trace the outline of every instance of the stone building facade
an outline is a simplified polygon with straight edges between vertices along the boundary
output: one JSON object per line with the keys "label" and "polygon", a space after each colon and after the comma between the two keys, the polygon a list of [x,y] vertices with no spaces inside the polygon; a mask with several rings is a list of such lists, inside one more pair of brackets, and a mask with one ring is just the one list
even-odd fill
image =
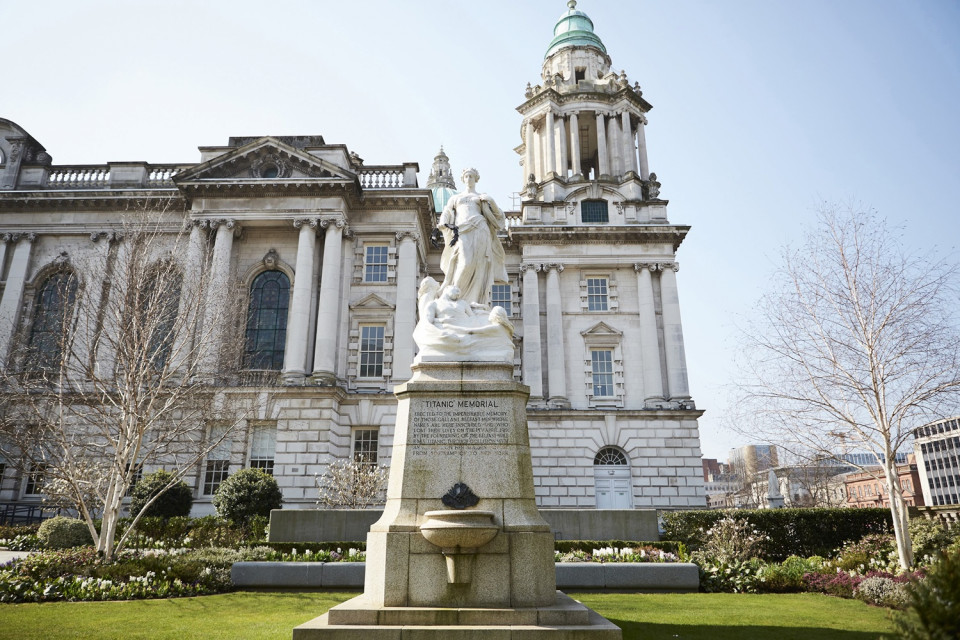
{"label": "stone building facade", "polygon": [[[233,137],[224,146],[202,146],[197,164],[159,165],[137,162],[74,166],[55,165],[44,147],[16,123],[0,119],[0,365],[8,366],[15,340],[29,338],[44,318],[39,300],[54,266],[91,265],[74,274],[84,285],[102,285],[103,272],[125,242],[115,231],[139,201],[164,199],[181,212],[190,239],[181,263],[185,279],[206,272],[210,299],[238,289],[251,317],[273,317],[270,334],[231,335],[225,327],[219,340],[246,340],[247,364],[264,381],[268,409],[250,419],[244,431],[207,458],[192,477],[198,513],[209,512],[211,493],[227,474],[250,465],[270,470],[279,481],[288,508],[311,508],[317,496],[313,478],[335,460],[360,456],[389,465],[396,406],[392,388],[411,376],[417,283],[428,274],[440,279],[440,246],[434,230],[438,213],[455,188],[448,157],[440,150],[424,188],[418,183],[418,163],[368,166],[344,145],[315,136]],[[669,222],[655,173],[650,173],[644,132],[650,107],[637,84],[612,70],[611,61],[589,18],[572,4],[557,22],[538,83],[527,87],[521,106],[522,203],[519,211],[507,212],[508,228],[503,237],[510,283],[494,287],[492,302],[505,307],[517,328],[516,376],[532,389],[528,411],[537,498],[541,508],[688,508],[705,506],[697,410],[688,387],[678,289],[676,252],[690,227]],[[0,502],[40,499],[29,471],[3,467]]]}

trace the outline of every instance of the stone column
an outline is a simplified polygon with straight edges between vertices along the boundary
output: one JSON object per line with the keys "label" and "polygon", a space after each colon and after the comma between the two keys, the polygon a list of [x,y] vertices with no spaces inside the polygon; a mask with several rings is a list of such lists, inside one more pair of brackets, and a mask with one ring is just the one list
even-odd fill
{"label": "stone column", "polygon": [[11,243],[6,239],[9,234],[5,234],[2,236],[0,236],[0,281],[4,281],[3,274],[3,267],[5,264],[5,259],[6,257],[7,245]]}
{"label": "stone column", "polygon": [[210,220],[210,227],[217,229],[207,289],[203,331],[204,338],[199,346],[204,373],[216,373],[224,339],[223,327],[228,324],[228,307],[231,301],[230,283],[232,247],[236,222],[231,219]]}
{"label": "stone column", "polygon": [[690,399],[685,357],[676,274],[679,268],[677,262],[662,264],[661,287],[661,294],[668,388],[669,397],[671,401],[684,401]]}
{"label": "stone column", "polygon": [[[86,375],[87,367],[93,365],[97,358],[97,354],[93,352],[96,337],[101,329],[101,311],[104,300],[104,281],[110,281],[110,267],[109,260],[111,244],[119,239],[118,233],[110,232],[92,232],[89,239],[94,243],[93,257],[88,266],[92,273],[102,274],[102,278],[89,279],[80,300],[78,327],[75,346],[78,362],[73,363],[80,365],[80,371]],[[106,372],[100,371],[101,375]],[[110,295],[108,290],[106,296]]]}
{"label": "stone column", "polygon": [[658,402],[664,401],[663,382],[661,367],[661,358],[655,311],[655,304],[652,281],[651,272],[658,269],[658,265],[638,263],[634,265],[637,276],[640,323],[640,342],[642,358],[642,376],[644,392],[644,405],[649,408],[656,408]]}
{"label": "stone column", "polygon": [[622,137],[620,129],[619,121],[615,114],[611,114],[611,117],[607,127],[607,145],[611,158],[611,173],[618,176],[624,174],[622,158]]}
{"label": "stone column", "polygon": [[18,316],[21,307],[32,246],[37,236],[35,233],[8,233],[3,236],[4,243],[10,243],[13,248],[13,252],[4,290],[0,302],[0,368],[6,367],[11,346],[16,333]]}
{"label": "stone column", "polygon": [[582,175],[582,165],[579,130],[578,112],[571,112],[570,117],[571,155],[572,175]]}
{"label": "stone column", "polygon": [[523,185],[528,184],[531,173],[536,177],[535,160],[535,144],[536,136],[534,126],[532,119],[528,119],[525,124],[526,136],[524,167]]}
{"label": "stone column", "polygon": [[598,147],[598,177],[603,176],[609,177],[610,173],[609,158],[607,148],[607,138],[605,123],[605,114],[599,111],[596,114],[597,139]]}
{"label": "stone column", "polygon": [[172,369],[181,370],[185,367],[189,370],[196,356],[194,343],[196,331],[201,330],[197,313],[205,279],[209,221],[205,220],[189,220],[190,228],[185,261],[183,267],[183,280],[181,284],[179,311],[184,317],[177,321],[178,328],[171,354]]}
{"label": "stone column", "polygon": [[340,288],[342,253],[342,240],[345,223],[342,219],[329,219],[321,221],[321,226],[326,229],[323,254],[314,359],[313,378],[320,385],[334,385],[336,380],[336,351],[340,305]]}
{"label": "stone column", "polygon": [[284,384],[302,384],[307,372],[307,350],[309,339],[309,330],[312,312],[311,305],[312,293],[316,286],[314,275],[314,257],[316,249],[316,232],[319,219],[313,218],[293,220],[293,226],[299,230],[298,246],[289,320],[286,338],[283,371]]}
{"label": "stone column", "polygon": [[556,123],[556,128],[557,142],[559,146],[558,151],[558,173],[566,180],[567,174],[568,159],[567,146],[566,123],[566,117],[561,114]]}
{"label": "stone column", "polygon": [[624,164],[624,173],[630,171],[637,172],[637,154],[634,148],[634,141],[635,137],[632,133],[631,126],[631,118],[629,110],[624,110],[621,115],[622,119],[621,125],[622,131],[622,140]]}
{"label": "stone column", "polygon": [[540,324],[540,315],[538,277],[539,265],[531,264],[520,264],[520,270],[523,275],[523,296],[522,311],[523,333],[523,354],[522,367],[524,384],[530,387],[530,400],[536,402],[542,400],[543,396],[541,361],[542,354]]}
{"label": "stone column", "polygon": [[640,177],[643,181],[649,179],[649,168],[647,156],[647,151],[645,139],[645,126],[648,120],[641,115],[637,128],[638,151],[639,157],[639,163]]}
{"label": "stone column", "polygon": [[401,382],[410,379],[412,372],[410,368],[414,357],[414,343],[412,335],[416,322],[417,278],[417,247],[419,235],[411,232],[398,232],[396,236],[399,244],[397,253],[396,298],[394,329],[392,378],[394,382]]}
{"label": "stone column", "polygon": [[544,177],[548,178],[550,172],[556,172],[556,137],[554,117],[552,110],[546,111],[546,121],[544,134],[546,137],[546,157]]}
{"label": "stone column", "polygon": [[563,329],[561,293],[559,279],[559,274],[564,268],[562,264],[554,263],[545,266],[547,273],[546,292],[547,326],[548,374],[548,382],[549,400],[551,404],[563,406],[568,405],[565,380],[566,366]]}

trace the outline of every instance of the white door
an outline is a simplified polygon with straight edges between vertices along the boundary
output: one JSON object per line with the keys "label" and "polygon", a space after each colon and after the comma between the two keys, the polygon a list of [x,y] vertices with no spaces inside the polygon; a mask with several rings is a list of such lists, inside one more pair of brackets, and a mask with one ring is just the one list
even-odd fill
{"label": "white door", "polygon": [[632,509],[631,486],[631,476],[629,466],[599,465],[595,467],[595,492],[597,509]]}

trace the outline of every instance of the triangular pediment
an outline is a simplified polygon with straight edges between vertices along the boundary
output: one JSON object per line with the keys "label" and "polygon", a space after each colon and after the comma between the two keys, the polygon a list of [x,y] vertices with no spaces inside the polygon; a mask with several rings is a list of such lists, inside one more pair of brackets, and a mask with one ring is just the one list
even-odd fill
{"label": "triangular pediment", "polygon": [[379,296],[372,293],[355,302],[350,305],[350,310],[394,310],[395,306],[391,304]]}
{"label": "triangular pediment", "polygon": [[191,168],[176,175],[174,179],[177,184],[194,184],[200,182],[276,182],[314,180],[318,179],[326,181],[354,183],[357,179],[356,174],[335,164],[289,145],[273,137],[262,137]]}
{"label": "triangular pediment", "polygon": [[581,335],[585,337],[599,337],[603,336],[618,337],[623,336],[622,332],[615,329],[603,322],[599,322],[592,327],[581,332]]}

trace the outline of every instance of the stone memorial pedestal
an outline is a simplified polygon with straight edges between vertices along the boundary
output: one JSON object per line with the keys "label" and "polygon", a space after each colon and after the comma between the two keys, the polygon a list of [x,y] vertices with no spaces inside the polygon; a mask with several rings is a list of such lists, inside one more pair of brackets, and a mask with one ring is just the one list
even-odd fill
{"label": "stone memorial pedestal", "polygon": [[385,511],[368,533],[365,584],[365,593],[294,629],[293,640],[343,638],[370,640],[410,638],[494,638],[621,639],[621,630],[598,614],[556,591],[553,535],[536,508],[526,417],[527,387],[513,380],[513,364],[482,362],[422,362],[415,365],[413,379],[395,389],[399,402]]}

